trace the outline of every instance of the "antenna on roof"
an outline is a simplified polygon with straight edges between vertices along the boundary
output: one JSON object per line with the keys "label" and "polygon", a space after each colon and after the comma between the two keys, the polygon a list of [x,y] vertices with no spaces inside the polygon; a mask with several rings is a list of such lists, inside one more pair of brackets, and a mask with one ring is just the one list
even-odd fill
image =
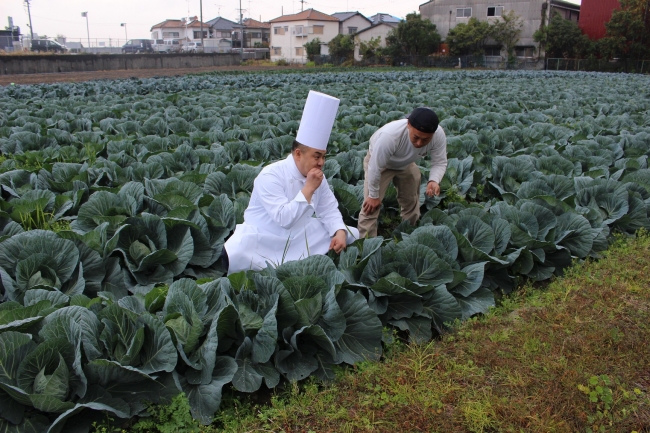
{"label": "antenna on roof", "polygon": [[304,11],[304,3],[306,3],[306,1],[304,0],[299,0],[301,4],[301,12]]}

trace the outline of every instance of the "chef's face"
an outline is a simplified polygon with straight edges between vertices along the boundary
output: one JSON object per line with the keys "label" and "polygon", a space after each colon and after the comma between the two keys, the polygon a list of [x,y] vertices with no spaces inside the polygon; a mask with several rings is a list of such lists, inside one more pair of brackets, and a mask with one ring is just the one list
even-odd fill
{"label": "chef's face", "polygon": [[325,162],[325,151],[302,145],[300,145],[293,152],[296,165],[303,176],[306,176],[311,169],[316,168],[322,170]]}
{"label": "chef's face", "polygon": [[427,145],[431,140],[434,134],[432,133],[428,133],[422,132],[413,127],[410,123],[407,123],[407,127],[409,134],[409,138],[414,147],[421,148]]}

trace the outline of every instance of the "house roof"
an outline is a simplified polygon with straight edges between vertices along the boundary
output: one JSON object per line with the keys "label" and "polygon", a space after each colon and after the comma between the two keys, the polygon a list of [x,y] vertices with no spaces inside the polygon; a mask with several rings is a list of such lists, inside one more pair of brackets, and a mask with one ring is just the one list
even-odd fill
{"label": "house roof", "polygon": [[297,14],[285,15],[281,16],[270,21],[270,23],[278,22],[299,21],[309,20],[326,21],[332,21],[339,22],[339,19],[330,15],[317,11],[313,9],[308,9]]}
{"label": "house roof", "polygon": [[241,27],[241,25],[237,23],[222,17],[217,17],[213,19],[206,22],[212,29],[219,30],[230,30],[237,29]]}
{"label": "house roof", "polygon": [[[186,22],[184,20],[168,19],[151,27],[151,31],[157,28],[174,28],[195,27],[201,27],[201,22],[196,19],[194,16],[191,21],[186,25]],[[203,27],[208,27],[208,23],[203,23]]]}
{"label": "house roof", "polygon": [[398,25],[398,23],[388,22],[380,22],[375,24],[374,24],[355,33],[355,35],[358,35],[367,31],[383,25],[387,26],[391,28],[396,28]]}
{"label": "house roof", "polygon": [[353,11],[349,12],[338,12],[330,15],[338,19],[342,22],[357,15],[361,16],[363,18],[369,22],[372,23],[372,21],[358,11]]}
{"label": "house roof", "polygon": [[401,19],[388,14],[383,13],[379,13],[374,15],[369,18],[373,23],[374,24],[382,22],[389,23],[398,23],[402,21]]}
{"label": "house roof", "polygon": [[560,7],[577,11],[580,11],[582,5],[560,0],[551,0],[551,5],[553,6]]}
{"label": "house roof", "polygon": [[243,23],[244,27],[253,28],[271,28],[271,24],[258,21],[251,18],[243,19]]}

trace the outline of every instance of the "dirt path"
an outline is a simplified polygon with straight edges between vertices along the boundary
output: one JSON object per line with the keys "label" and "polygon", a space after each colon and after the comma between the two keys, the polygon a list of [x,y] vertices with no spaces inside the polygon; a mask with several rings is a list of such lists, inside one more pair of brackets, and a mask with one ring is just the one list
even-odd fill
{"label": "dirt path", "polygon": [[39,74],[30,74],[0,75],[0,86],[6,86],[12,83],[17,84],[45,84],[67,82],[78,82],[103,79],[122,79],[134,77],[141,78],[148,78],[158,76],[169,76],[193,74],[197,73],[219,71],[237,71],[235,70],[248,71],[287,70],[292,68],[280,66],[238,66],[228,66],[178,69],[139,69],[84,72],[55,73]]}

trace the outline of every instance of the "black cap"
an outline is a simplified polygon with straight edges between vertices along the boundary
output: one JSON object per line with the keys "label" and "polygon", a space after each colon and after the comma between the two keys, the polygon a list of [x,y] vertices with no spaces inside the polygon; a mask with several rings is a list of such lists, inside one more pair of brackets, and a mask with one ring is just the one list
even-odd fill
{"label": "black cap", "polygon": [[411,126],[421,132],[428,133],[435,133],[438,127],[439,123],[438,117],[434,111],[429,108],[423,107],[418,107],[411,112],[407,117]]}

